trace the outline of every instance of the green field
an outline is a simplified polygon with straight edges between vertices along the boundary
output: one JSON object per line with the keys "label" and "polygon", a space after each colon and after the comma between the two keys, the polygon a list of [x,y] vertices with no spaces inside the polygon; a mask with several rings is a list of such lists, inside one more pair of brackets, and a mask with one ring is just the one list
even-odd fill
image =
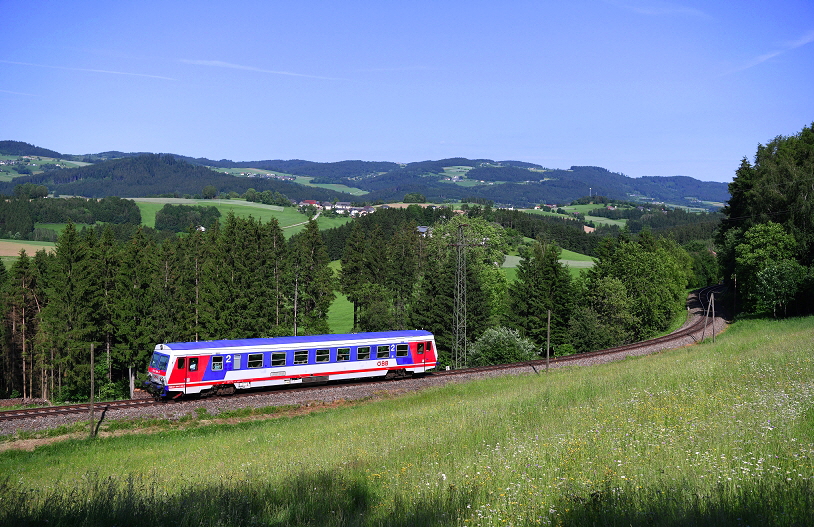
{"label": "green field", "polygon": [[[238,200],[200,200],[177,198],[132,198],[138,205],[142,215],[142,223],[147,226],[155,227],[155,213],[166,204],[178,204],[208,206],[214,206],[220,210],[222,222],[231,210],[237,217],[246,217],[250,216],[263,222],[267,222],[272,218],[276,218],[283,229],[286,239],[305,228],[302,224],[309,219],[292,207],[282,207]],[[320,216],[317,220],[320,229],[326,229],[342,225],[351,219],[344,217],[327,217]]]}
{"label": "green field", "polygon": [[304,176],[297,176],[295,180],[296,183],[307,186],[326,189],[349,194],[348,200],[351,200],[351,196],[360,196],[368,194],[369,192],[364,190],[340,184],[312,184],[311,181],[314,177]]}
{"label": "green field", "polygon": [[[591,204],[587,205],[563,206],[561,208],[568,213],[566,215],[540,210],[528,209],[523,211],[533,214],[562,218],[573,218],[571,213],[578,212],[583,214],[601,207],[602,205]],[[598,216],[589,216],[585,215],[585,220],[590,221],[597,225],[614,225],[621,228],[625,226],[628,221],[624,219],[616,220]]]}
{"label": "green field", "polygon": [[[582,270],[591,268],[593,265],[593,258],[589,256],[563,249],[562,248],[560,262],[568,267],[572,279],[577,278]],[[502,266],[502,269],[507,279],[510,283],[516,279],[516,268],[521,260],[521,256],[516,255],[507,255]]]}
{"label": "green field", "polygon": [[[705,526],[810,525],[814,504],[814,318],[775,321],[742,321],[709,343],[593,367],[574,367],[430,388],[421,392],[296,416],[283,409],[268,408],[241,422],[237,411],[217,419],[203,411],[173,425],[151,420],[154,433],[111,436],[93,441],[71,440],[39,447],[32,452],[7,450],[0,455],[0,525],[131,525],[136,517],[141,524],[252,526],[257,525],[532,525]],[[135,423],[101,426],[124,430]],[[261,419],[276,412],[280,419]]]}

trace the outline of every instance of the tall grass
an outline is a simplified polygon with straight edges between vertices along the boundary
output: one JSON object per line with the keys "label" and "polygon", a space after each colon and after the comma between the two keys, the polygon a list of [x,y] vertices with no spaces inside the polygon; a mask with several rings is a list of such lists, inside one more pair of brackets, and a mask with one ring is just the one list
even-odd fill
{"label": "tall grass", "polygon": [[596,367],[553,370],[549,374],[513,376],[430,389],[415,394],[296,417],[229,424],[200,422],[187,430],[86,441],[66,441],[29,452],[6,452],[0,455],[0,525],[124,525],[156,523],[190,525],[809,525],[814,517],[814,363],[814,318],[782,321],[741,321],[712,343]]}

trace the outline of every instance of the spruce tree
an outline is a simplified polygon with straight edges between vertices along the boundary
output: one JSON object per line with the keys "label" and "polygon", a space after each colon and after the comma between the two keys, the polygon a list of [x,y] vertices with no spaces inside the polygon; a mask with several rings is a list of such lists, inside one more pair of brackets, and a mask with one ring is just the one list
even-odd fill
{"label": "spruce tree", "polygon": [[563,344],[568,340],[566,335],[571,311],[572,290],[569,272],[565,266],[559,263],[560,249],[556,244],[537,241],[523,257],[517,269],[517,279],[509,286],[509,304],[505,325],[519,330],[522,336],[532,339],[538,345],[544,345],[547,339],[548,313],[551,310],[551,341],[552,345]]}
{"label": "spruce tree", "polygon": [[94,334],[94,315],[91,294],[94,278],[91,272],[90,251],[86,240],[80,237],[73,224],[69,222],[60,237],[56,245],[54,258],[47,277],[46,293],[49,300],[42,313],[42,321],[47,341],[46,346],[53,346],[56,352],[55,361],[59,372],[58,397],[65,398],[85,399],[88,395],[90,374],[89,365],[89,350]]}
{"label": "spruce tree", "polygon": [[156,343],[156,327],[161,322],[156,319],[154,309],[155,302],[152,294],[152,285],[156,277],[155,245],[146,238],[143,229],[139,229],[124,246],[121,254],[121,264],[116,277],[114,323],[118,331],[114,353],[114,358],[122,367],[127,369],[131,386],[136,371],[144,371]]}
{"label": "spruce tree", "polygon": [[294,319],[294,334],[316,334],[328,332],[327,313],[334,296],[334,281],[333,272],[329,265],[329,259],[316,222],[312,219],[308,221],[305,230],[289,239],[289,280],[292,287],[292,307]]}

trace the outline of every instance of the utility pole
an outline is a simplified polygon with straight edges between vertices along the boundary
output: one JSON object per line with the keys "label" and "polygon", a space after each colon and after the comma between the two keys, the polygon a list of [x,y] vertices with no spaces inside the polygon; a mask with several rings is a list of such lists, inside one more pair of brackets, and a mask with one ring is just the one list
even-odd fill
{"label": "utility pole", "polygon": [[711,328],[712,334],[712,342],[715,343],[715,300],[714,293],[711,294],[712,314],[712,324]]}
{"label": "utility pole", "polygon": [[92,342],[90,345],[90,417],[89,415],[90,427],[89,438],[93,439],[94,435],[94,427],[95,423],[94,414],[94,393],[95,389],[94,384],[95,373],[94,358],[94,345]]}
{"label": "utility pole", "polygon": [[551,310],[549,309],[547,313],[547,328],[546,351],[546,372],[550,371],[549,370],[550,345],[550,326]]}

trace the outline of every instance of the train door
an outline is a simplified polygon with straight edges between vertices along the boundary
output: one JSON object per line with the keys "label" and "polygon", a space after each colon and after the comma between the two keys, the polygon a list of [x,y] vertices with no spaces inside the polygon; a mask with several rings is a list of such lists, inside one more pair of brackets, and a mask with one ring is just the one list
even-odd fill
{"label": "train door", "polygon": [[430,363],[429,367],[431,368],[435,366],[435,359],[432,341],[421,341],[414,343],[414,353],[414,363],[423,367],[422,371],[426,371],[428,362]]}
{"label": "train door", "polygon": [[[203,366],[202,361],[197,357],[188,357],[187,370],[187,374],[185,378],[185,393],[189,393],[188,390],[192,383],[200,380],[202,375],[198,370]],[[197,388],[199,389],[194,391],[199,391],[200,387]]]}
{"label": "train door", "polygon": [[185,393],[188,374],[187,368],[188,358],[186,357],[179,357],[175,359],[175,364],[169,376],[168,383],[170,385],[173,392],[178,391],[181,393]]}
{"label": "train door", "polygon": [[426,355],[425,342],[417,342],[416,345],[416,360],[415,362],[420,364],[426,368]]}

